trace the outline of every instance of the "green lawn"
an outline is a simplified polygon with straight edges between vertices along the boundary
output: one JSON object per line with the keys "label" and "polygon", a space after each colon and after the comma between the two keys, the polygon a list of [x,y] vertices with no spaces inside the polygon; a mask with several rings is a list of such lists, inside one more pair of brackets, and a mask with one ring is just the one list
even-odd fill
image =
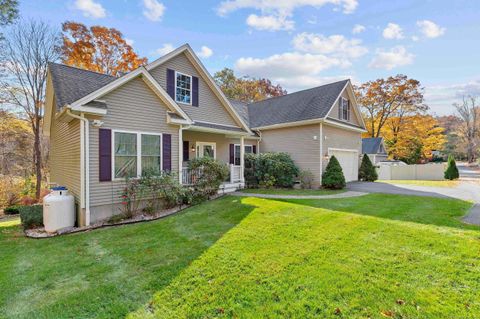
{"label": "green lawn", "polygon": [[459,219],[471,205],[457,200],[392,195],[372,194],[356,198],[327,200],[273,200],[227,196],[155,222],[131,225],[42,240],[31,240],[22,238],[17,225],[0,225],[0,317],[13,318],[114,318],[128,316],[134,318],[156,317],[161,318],[277,318],[281,317],[310,318],[446,318],[480,318],[480,228],[462,224]]}
{"label": "green lawn", "polygon": [[455,187],[459,185],[459,181],[455,180],[442,180],[438,181],[420,180],[378,180],[377,182],[393,184],[403,184],[420,186],[435,187]]}
{"label": "green lawn", "polygon": [[255,194],[265,194],[286,195],[327,195],[341,193],[345,192],[345,190],[341,190],[319,189],[285,189],[282,188],[278,189],[244,189],[240,192]]}

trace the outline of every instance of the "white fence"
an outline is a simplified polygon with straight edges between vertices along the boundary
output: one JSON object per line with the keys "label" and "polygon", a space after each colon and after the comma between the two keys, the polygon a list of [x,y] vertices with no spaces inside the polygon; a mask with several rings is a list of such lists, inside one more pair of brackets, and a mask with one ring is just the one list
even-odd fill
{"label": "white fence", "polygon": [[381,165],[377,167],[378,179],[381,180],[443,180],[444,176],[445,164],[441,163],[432,163],[428,164],[402,165]]}
{"label": "white fence", "polygon": [[[192,185],[195,181],[197,177],[201,174],[201,170],[199,169],[195,171],[190,170],[188,167],[183,167],[182,170],[182,184],[187,185]],[[230,183],[239,182],[242,180],[242,167],[237,165],[230,164],[229,168],[230,172],[229,176],[229,180],[228,180]]]}

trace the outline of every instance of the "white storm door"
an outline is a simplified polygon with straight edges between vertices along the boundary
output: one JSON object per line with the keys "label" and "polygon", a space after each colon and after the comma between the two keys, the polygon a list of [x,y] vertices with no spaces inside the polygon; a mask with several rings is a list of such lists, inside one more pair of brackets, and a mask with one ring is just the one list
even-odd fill
{"label": "white storm door", "polygon": [[215,143],[203,142],[198,142],[196,143],[197,157],[209,157],[215,159],[216,159],[216,145]]}

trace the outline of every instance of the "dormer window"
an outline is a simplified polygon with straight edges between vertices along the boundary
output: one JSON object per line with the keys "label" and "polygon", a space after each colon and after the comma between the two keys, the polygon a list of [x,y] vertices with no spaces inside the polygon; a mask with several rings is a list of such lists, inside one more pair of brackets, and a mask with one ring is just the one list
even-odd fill
{"label": "dormer window", "polygon": [[350,104],[348,99],[342,97],[340,98],[339,115],[340,119],[347,121],[351,120],[350,119]]}
{"label": "dormer window", "polygon": [[181,72],[176,72],[175,74],[176,78],[175,85],[175,101],[178,102],[187,104],[191,104],[192,99],[191,98],[192,94],[191,90],[192,86],[192,77],[188,75],[180,73]]}

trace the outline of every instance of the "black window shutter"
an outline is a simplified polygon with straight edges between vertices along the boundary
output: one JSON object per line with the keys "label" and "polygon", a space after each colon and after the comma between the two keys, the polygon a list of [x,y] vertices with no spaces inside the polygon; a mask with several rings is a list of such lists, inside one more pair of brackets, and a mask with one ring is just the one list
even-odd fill
{"label": "black window shutter", "polygon": [[189,141],[183,141],[183,161],[189,161]]}
{"label": "black window shutter", "polygon": [[350,121],[351,111],[351,107],[350,102],[351,101],[347,100],[347,120]]}
{"label": "black window shutter", "polygon": [[111,145],[112,141],[111,130],[109,129],[99,129],[99,181],[111,181],[112,177],[112,166],[111,168],[112,158]]}
{"label": "black window shutter", "polygon": [[199,81],[198,77],[192,76],[192,106],[199,106]]}
{"label": "black window shutter", "polygon": [[230,164],[234,164],[234,151],[235,147],[234,144],[230,144],[229,147],[229,162]]}
{"label": "black window shutter", "polygon": [[338,113],[338,117],[339,119],[343,119],[343,106],[342,99],[340,96],[339,102]]}
{"label": "black window shutter", "polygon": [[175,100],[175,71],[171,69],[167,69],[167,92],[170,97]]}
{"label": "black window shutter", "polygon": [[163,167],[163,171],[167,172],[171,171],[171,134],[164,134],[162,135],[163,139],[162,143],[163,147],[162,151]]}
{"label": "black window shutter", "polygon": [[253,144],[252,149],[253,154],[257,154],[257,149],[255,148],[257,148],[255,144],[254,146]]}

